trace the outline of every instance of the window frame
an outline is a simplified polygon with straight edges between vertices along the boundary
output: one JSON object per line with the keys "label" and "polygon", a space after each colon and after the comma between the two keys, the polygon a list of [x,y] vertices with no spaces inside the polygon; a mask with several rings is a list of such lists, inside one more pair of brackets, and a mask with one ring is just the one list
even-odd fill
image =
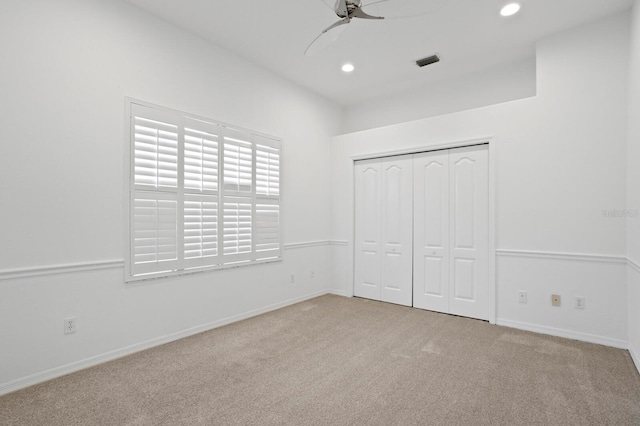
{"label": "window frame", "polygon": [[[125,141],[124,160],[124,240],[125,244],[124,283],[152,280],[269,263],[279,262],[283,260],[282,162],[283,156],[283,143],[282,138],[205,117],[192,114],[129,97],[125,97],[124,137]],[[177,173],[176,241],[177,258],[175,262],[178,266],[174,269],[162,271],[158,268],[155,272],[134,275],[136,269],[133,257],[134,252],[134,201],[137,195],[158,194],[158,199],[162,199],[164,194],[171,191],[157,191],[141,189],[135,182],[135,140],[134,111],[137,107],[148,108],[158,115],[176,118],[178,136]],[[186,267],[184,255],[185,250],[184,231],[185,200],[191,196],[197,196],[197,192],[185,187],[184,162],[185,152],[185,130],[189,122],[202,124],[202,128],[194,129],[201,131],[206,128],[218,129],[217,138],[218,147],[217,162],[217,190],[213,192],[201,191],[202,195],[214,195],[217,205],[217,226],[216,230],[217,252],[215,258],[220,260],[224,258],[224,202],[227,198],[239,196],[251,202],[251,249],[248,256],[237,256],[238,260],[231,262]],[[225,151],[225,136],[224,129],[251,135],[250,145],[252,154],[251,167],[251,191],[234,191],[225,189],[224,175],[225,167],[224,155]],[[267,204],[277,205],[277,246],[273,257],[254,260],[241,258],[255,257],[258,226],[256,224],[256,207],[262,199]],[[276,150],[278,155],[279,181],[277,195],[264,194],[260,195],[256,184],[258,165],[257,158],[258,145],[271,147]]]}

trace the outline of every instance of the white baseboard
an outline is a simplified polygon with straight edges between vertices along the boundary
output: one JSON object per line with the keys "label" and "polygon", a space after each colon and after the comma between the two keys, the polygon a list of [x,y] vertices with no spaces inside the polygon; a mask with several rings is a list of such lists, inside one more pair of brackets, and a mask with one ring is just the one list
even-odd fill
{"label": "white baseboard", "polygon": [[603,345],[621,349],[628,349],[628,343],[626,340],[611,338],[603,336],[589,334],[551,327],[528,323],[521,322],[498,318],[497,325],[554,336]]}
{"label": "white baseboard", "polygon": [[629,343],[628,348],[629,352],[638,372],[640,373],[640,355],[636,350],[631,343]]}
{"label": "white baseboard", "polygon": [[88,368],[145,350],[200,333],[269,312],[327,294],[338,294],[332,290],[323,290],[303,296],[291,299],[230,317],[160,337],[81,360],[58,367],[0,384],[0,396],[43,382]]}
{"label": "white baseboard", "polygon": [[[282,308],[327,294],[331,294],[346,297],[351,297],[344,290],[328,289],[298,297],[209,323],[168,335],[160,337],[81,360],[63,366],[57,367],[8,382],[0,384],[0,396],[43,382],[85,369],[148,349],[187,337]],[[502,319],[497,319],[497,325],[566,338],[609,346],[622,349],[628,349],[639,373],[640,371],[640,357],[637,351],[624,340],[617,339],[532,324]]]}

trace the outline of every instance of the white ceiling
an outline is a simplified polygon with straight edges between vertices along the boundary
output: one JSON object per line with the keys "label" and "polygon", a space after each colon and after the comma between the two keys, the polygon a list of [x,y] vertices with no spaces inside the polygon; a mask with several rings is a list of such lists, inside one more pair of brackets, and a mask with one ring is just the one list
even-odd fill
{"label": "white ceiling", "polygon": [[[523,10],[512,18],[502,18],[498,12],[507,0],[389,0],[389,4],[407,2],[446,2],[437,12],[415,18],[374,21],[354,19],[336,42],[312,57],[303,55],[305,48],[323,29],[339,19],[321,0],[126,0],[145,10],[254,62],[343,105],[348,105],[434,83],[438,81],[520,60],[533,55],[536,40],[546,35],[628,9],[633,0],[520,0]],[[442,59],[440,63],[424,68],[415,66],[415,60],[438,52]],[[356,65],[356,71],[348,75],[339,69],[347,61]]]}

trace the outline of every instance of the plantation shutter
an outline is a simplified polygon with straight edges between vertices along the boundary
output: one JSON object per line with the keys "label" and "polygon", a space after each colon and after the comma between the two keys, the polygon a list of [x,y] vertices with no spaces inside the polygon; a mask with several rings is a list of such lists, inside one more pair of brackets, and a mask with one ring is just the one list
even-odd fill
{"label": "plantation shutter", "polygon": [[278,257],[281,251],[280,240],[280,150],[278,141],[259,136],[254,137],[256,160],[255,172],[256,176],[256,195],[254,228],[256,259]]}
{"label": "plantation shutter", "polygon": [[279,232],[280,216],[279,205],[275,202],[270,202],[264,201],[256,204],[255,237],[255,244],[256,260],[275,257],[279,256],[280,252],[280,236]]}
{"label": "plantation shutter", "polygon": [[281,257],[280,165],[280,141],[248,131],[227,126],[174,111],[147,106],[132,102],[130,138],[131,166],[129,170],[130,193],[129,246],[128,268],[130,280],[179,274],[187,271],[277,259]]}
{"label": "plantation shutter", "polygon": [[133,222],[134,232],[133,254],[134,258],[134,270],[136,274],[142,274],[163,271],[168,271],[176,269],[178,256],[177,219],[177,201],[170,196],[166,194],[138,193],[134,200],[134,218]]}
{"label": "plantation shutter", "polygon": [[207,126],[203,123],[193,122],[189,124],[193,127],[197,127],[204,130],[199,130],[189,127],[185,127],[184,162],[185,160],[184,179],[184,187],[186,191],[214,194],[218,192],[218,163],[219,129],[211,125]]}
{"label": "plantation shutter", "polygon": [[224,196],[224,242],[223,263],[233,263],[252,259],[252,208],[251,199],[248,198]]}
{"label": "plantation shutter", "polygon": [[251,137],[250,133],[226,127],[224,130],[224,190],[229,192],[248,193],[252,191],[252,177],[253,161]]}
{"label": "plantation shutter", "polygon": [[131,247],[132,259],[132,274],[143,274],[176,269],[178,264],[178,145],[179,134],[178,126],[173,123],[170,115],[149,108],[137,107],[132,109],[133,175],[134,189],[132,193]]}
{"label": "plantation shutter", "polygon": [[184,132],[184,206],[183,210],[184,268],[213,266],[219,263],[219,165],[220,127],[208,123],[195,120],[187,120]]}
{"label": "plantation shutter", "polygon": [[165,190],[176,189],[178,185],[178,126],[168,123],[165,117],[153,110],[143,111],[138,115],[134,116],[134,138],[135,160],[134,181],[137,189],[154,190]]}
{"label": "plantation shutter", "polygon": [[224,129],[223,188],[223,263],[234,263],[252,260],[253,208],[254,201],[252,196],[253,182],[253,150],[250,133],[227,127]]}

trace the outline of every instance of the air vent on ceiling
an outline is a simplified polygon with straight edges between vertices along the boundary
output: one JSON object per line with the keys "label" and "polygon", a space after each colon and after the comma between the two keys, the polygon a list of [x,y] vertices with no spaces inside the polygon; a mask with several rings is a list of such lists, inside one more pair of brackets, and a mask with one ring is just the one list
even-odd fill
{"label": "air vent on ceiling", "polygon": [[421,59],[417,60],[416,63],[419,67],[423,67],[429,65],[439,62],[440,60],[439,56],[437,54]]}

